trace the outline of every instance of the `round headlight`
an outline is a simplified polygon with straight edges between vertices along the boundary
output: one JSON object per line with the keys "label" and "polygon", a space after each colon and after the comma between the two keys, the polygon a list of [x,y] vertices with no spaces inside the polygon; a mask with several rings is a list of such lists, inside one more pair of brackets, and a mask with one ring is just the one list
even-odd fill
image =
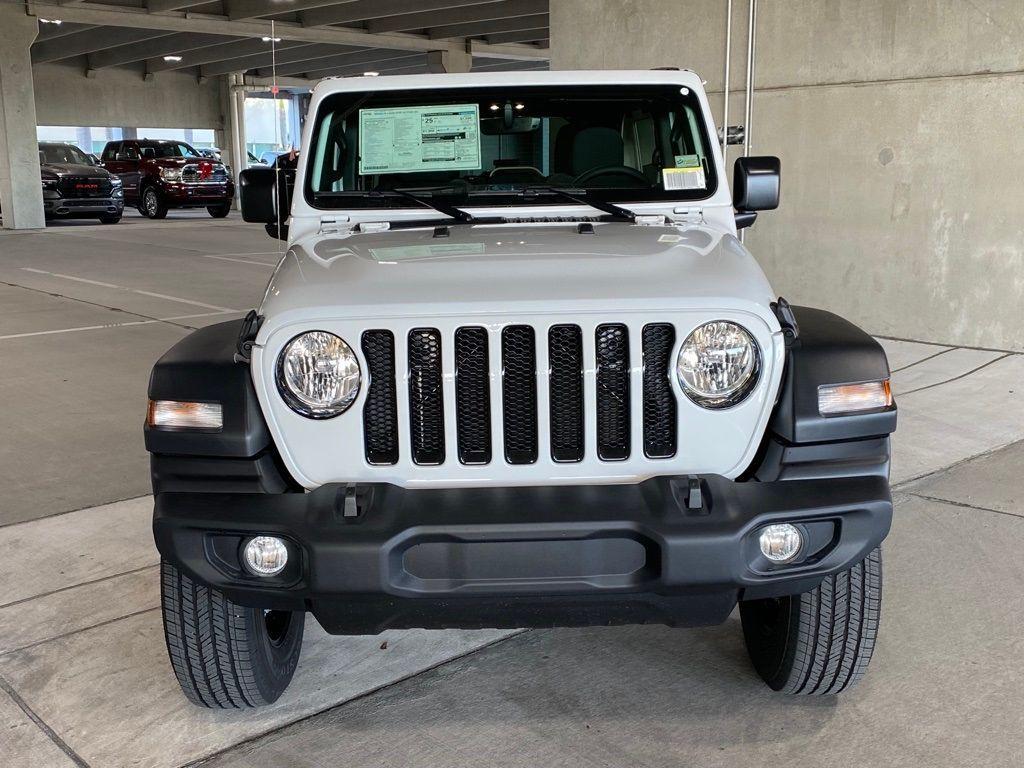
{"label": "round headlight", "polygon": [[713,321],[700,326],[690,333],[680,349],[677,360],[677,376],[683,390],[692,401],[703,407],[713,409],[725,408],[739,403],[750,393],[757,381],[760,364],[760,355],[756,342],[744,328],[729,321]]}
{"label": "round headlight", "polygon": [[324,419],[339,415],[349,408],[359,393],[361,375],[357,358],[347,343],[336,335],[323,331],[310,331],[295,337],[286,345],[279,357],[277,369],[277,384],[282,397],[294,411],[309,418]]}

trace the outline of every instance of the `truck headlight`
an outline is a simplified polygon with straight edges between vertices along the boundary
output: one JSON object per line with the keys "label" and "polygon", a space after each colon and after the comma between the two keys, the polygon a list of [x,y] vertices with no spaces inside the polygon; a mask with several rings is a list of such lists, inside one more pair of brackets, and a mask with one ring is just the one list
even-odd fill
{"label": "truck headlight", "polygon": [[160,174],[161,178],[167,181],[178,182],[181,178],[181,170],[178,168],[160,168]]}
{"label": "truck headlight", "polygon": [[329,332],[314,330],[298,335],[287,344],[279,356],[277,366],[277,386],[282,397],[292,410],[308,418],[321,419],[331,418],[345,412],[355,400],[359,392],[361,379],[359,363],[351,348],[343,339]]}
{"label": "truck headlight", "polygon": [[677,377],[681,387],[689,399],[704,408],[715,409],[727,408],[740,402],[749,394],[757,383],[760,367],[760,354],[756,341],[744,328],[735,323],[719,320],[703,324],[690,333],[680,349],[677,360]]}

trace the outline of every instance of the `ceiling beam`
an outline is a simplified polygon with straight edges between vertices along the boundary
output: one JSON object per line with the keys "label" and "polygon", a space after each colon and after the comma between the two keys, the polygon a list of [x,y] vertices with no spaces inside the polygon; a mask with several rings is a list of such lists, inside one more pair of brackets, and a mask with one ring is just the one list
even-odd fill
{"label": "ceiling beam", "polygon": [[493,4],[496,0],[355,0],[345,3],[307,11],[300,13],[300,19],[303,26],[313,27],[337,24],[347,24],[414,12],[425,12],[456,8],[461,8],[481,4]]}
{"label": "ceiling beam", "polygon": [[162,30],[138,29],[119,27],[103,27],[78,32],[72,35],[44,40],[32,46],[31,55],[33,63],[38,64],[57,61],[106,49],[112,47],[163,37],[168,33]]}
{"label": "ceiling beam", "polygon": [[370,62],[357,66],[319,68],[307,70],[304,74],[306,78],[320,79],[327,77],[347,77],[360,75],[367,71],[375,71],[381,74],[395,74],[400,73],[426,71],[427,63],[427,55],[417,53],[386,61]]}
{"label": "ceiling beam", "polygon": [[89,54],[88,59],[88,69],[96,70],[123,65],[172,54],[183,54],[189,51],[215,45],[223,45],[231,42],[235,39],[227,36],[205,35],[198,35],[187,33],[173,33],[156,39],[115,47]]}
{"label": "ceiling beam", "polygon": [[63,22],[59,25],[53,24],[39,24],[39,33],[34,41],[37,43],[47,40],[63,37],[96,28],[95,26],[90,25],[74,24]]}
{"label": "ceiling beam", "polygon": [[486,36],[485,41],[490,44],[521,43],[535,43],[549,38],[550,30],[546,27],[541,28],[492,34]]}
{"label": "ceiling beam", "polygon": [[481,37],[493,34],[548,27],[549,23],[549,18],[547,14],[537,14],[493,21],[471,22],[434,27],[427,29],[428,35],[431,39],[444,39],[474,37]]}
{"label": "ceiling beam", "polygon": [[[264,20],[231,21],[224,16],[208,14],[172,12],[164,13],[148,13],[143,9],[125,6],[114,6],[90,3],[66,7],[57,14],[58,5],[28,1],[27,6],[30,13],[47,18],[52,16],[76,23],[180,32],[188,32],[254,38],[271,35],[271,22]],[[274,25],[274,35],[288,41],[310,43],[328,43],[395,50],[423,51],[436,50],[439,44],[423,36],[393,33],[374,35],[363,30],[347,28],[306,28],[296,23],[279,21]],[[548,52],[532,46],[510,44],[492,47],[485,44],[477,44],[474,49],[479,54],[506,58],[549,59]],[[376,0],[380,5],[385,0]]]}
{"label": "ceiling beam", "polygon": [[[294,75],[306,72],[344,68],[357,69],[361,72],[376,69],[378,64],[383,65],[383,62],[399,60],[410,56],[425,55],[417,52],[399,51],[390,51],[378,49],[322,58],[311,61],[305,61],[277,67],[277,74],[282,75]],[[272,76],[270,69],[265,67],[258,70],[257,74],[264,76]]]}
{"label": "ceiling beam", "polygon": [[[266,54],[269,49],[269,44],[257,39],[237,39],[232,42],[183,53],[181,62],[165,62],[159,57],[147,59],[147,71],[154,73],[162,71],[186,69],[192,67],[237,59],[255,54]],[[277,43],[277,52],[281,53],[290,49],[309,47],[309,43]]]}
{"label": "ceiling beam", "polygon": [[144,4],[150,13],[159,13],[171,11],[175,11],[203,4],[202,2],[196,2],[196,0],[145,0]]}
{"label": "ceiling beam", "polygon": [[236,72],[244,72],[256,69],[268,68],[275,61],[278,68],[297,62],[307,62],[367,50],[326,44],[312,44],[299,46],[289,49],[276,51],[273,61],[269,51],[201,66],[202,75],[211,76]]}
{"label": "ceiling beam", "polygon": [[503,2],[494,2],[433,12],[422,12],[371,20],[367,25],[367,30],[374,33],[411,31],[457,23],[487,21],[547,13],[549,5],[548,0],[507,0]]}
{"label": "ceiling beam", "polygon": [[337,4],[339,0],[224,0],[225,12],[229,19],[240,20],[300,11]]}

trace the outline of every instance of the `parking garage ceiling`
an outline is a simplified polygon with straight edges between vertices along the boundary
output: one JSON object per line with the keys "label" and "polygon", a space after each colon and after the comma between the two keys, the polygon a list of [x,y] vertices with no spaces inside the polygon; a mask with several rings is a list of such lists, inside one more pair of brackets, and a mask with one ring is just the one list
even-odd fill
{"label": "parking garage ceiling", "polygon": [[428,52],[453,47],[471,52],[473,71],[532,70],[548,68],[548,0],[232,0],[193,2],[189,0],[53,0],[48,3],[28,3],[28,8],[43,22],[32,52],[33,64],[60,62],[77,64],[90,76],[112,67],[129,68],[148,76],[177,69],[203,78],[239,72],[263,79],[276,74],[282,84],[297,84],[330,76],[358,75],[370,70],[382,74],[415,74],[429,71]]}

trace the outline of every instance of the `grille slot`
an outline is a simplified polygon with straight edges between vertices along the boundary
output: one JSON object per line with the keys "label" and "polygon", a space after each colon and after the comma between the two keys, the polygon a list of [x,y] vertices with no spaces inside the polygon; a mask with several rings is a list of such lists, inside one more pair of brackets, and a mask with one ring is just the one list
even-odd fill
{"label": "grille slot", "polygon": [[104,178],[80,176],[66,176],[59,179],[57,187],[63,197],[70,198],[106,198],[112,195],[112,181],[108,178]]}
{"label": "grille slot", "polygon": [[628,328],[621,324],[605,324],[597,327],[595,335],[596,348],[597,422],[597,446],[599,458],[606,461],[623,460],[629,458],[631,445],[630,434],[630,370]]}
{"label": "grille slot", "polygon": [[670,357],[675,339],[674,326],[664,323],[644,325],[642,333],[643,375],[643,431],[644,451],[646,458],[671,458],[677,453],[677,435],[676,420],[677,404],[671,384]]}
{"label": "grille slot", "polygon": [[462,327],[455,332],[455,377],[457,432],[459,460],[465,464],[486,464],[491,461],[492,453],[490,417],[489,343],[487,329],[480,327]]}
{"label": "grille slot", "polygon": [[530,464],[537,460],[538,446],[535,333],[531,326],[515,325],[505,327],[502,332],[502,388],[504,445],[506,459],[509,464]]}
{"label": "grille slot", "polygon": [[410,331],[408,339],[409,405],[410,411],[410,436],[413,460],[418,464],[434,465],[443,464],[445,457],[443,387],[441,348],[441,337],[439,331],[433,328],[418,328]]}
{"label": "grille slot", "polygon": [[392,465],[398,462],[399,448],[394,335],[390,330],[367,330],[362,335],[361,346],[368,365],[370,382],[363,411],[365,455],[368,462],[377,465]]}
{"label": "grille slot", "polygon": [[584,455],[584,403],[582,333],[580,327],[575,325],[558,325],[550,327],[548,336],[550,379],[550,425],[551,455],[555,462],[580,462]]}

